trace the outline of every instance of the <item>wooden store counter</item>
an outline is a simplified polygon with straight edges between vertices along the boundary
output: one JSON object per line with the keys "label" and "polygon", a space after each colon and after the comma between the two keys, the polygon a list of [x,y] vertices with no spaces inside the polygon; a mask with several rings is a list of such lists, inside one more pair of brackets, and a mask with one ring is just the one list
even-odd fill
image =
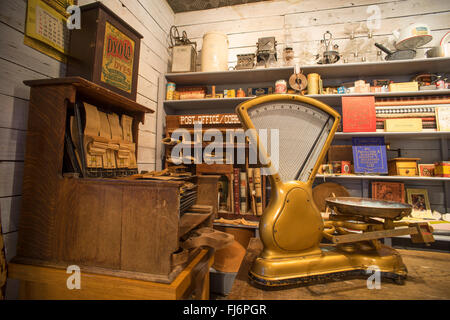
{"label": "wooden store counter", "polygon": [[230,293],[227,298],[231,300],[303,300],[318,299],[328,300],[332,299],[341,300],[351,300],[360,299],[364,300],[383,299],[412,299],[450,299],[450,253],[413,250],[398,250],[408,270],[408,277],[403,285],[398,285],[392,282],[382,281],[380,289],[368,290],[365,279],[357,279],[285,289],[277,290],[263,290],[250,285],[248,281],[248,272],[252,263],[262,250],[262,244],[258,238],[251,238],[246,255],[242,263]]}
{"label": "wooden store counter", "polygon": [[200,300],[209,300],[209,270],[213,263],[213,256],[210,250],[203,249],[198,254],[172,282],[168,284],[143,280],[132,279],[121,276],[121,272],[116,276],[107,275],[99,273],[88,273],[81,270],[80,289],[68,289],[67,281],[71,274],[66,273],[66,270],[61,268],[13,263],[8,264],[8,277],[20,280],[19,299],[46,300],[120,300],[141,300],[172,300],[193,298]]}

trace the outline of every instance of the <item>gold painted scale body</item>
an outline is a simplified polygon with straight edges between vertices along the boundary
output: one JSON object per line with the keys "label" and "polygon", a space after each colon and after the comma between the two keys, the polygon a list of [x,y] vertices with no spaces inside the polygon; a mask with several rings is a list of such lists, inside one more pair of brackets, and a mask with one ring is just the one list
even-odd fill
{"label": "gold painted scale body", "polygon": [[[409,224],[398,220],[412,212],[410,205],[395,202],[356,198],[327,198],[327,204],[333,211],[328,221],[324,221],[313,200],[312,185],[319,166],[322,162],[334,136],[341,117],[334,109],[314,99],[297,95],[275,94],[260,97],[247,101],[239,105],[236,109],[245,130],[252,129],[249,138],[252,145],[256,146],[263,164],[268,173],[272,191],[270,201],[261,218],[259,226],[260,238],[263,244],[263,250],[254,262],[249,272],[249,276],[253,283],[264,286],[279,286],[305,284],[356,275],[366,274],[367,269],[374,266],[381,271],[381,275],[400,283],[406,278],[407,270],[398,252],[390,247],[383,244],[377,239],[401,235],[411,235],[413,242],[433,243],[432,228],[426,223]],[[279,167],[275,168],[258,133],[259,129],[276,129],[279,128]],[[299,126],[289,133],[288,126]],[[324,237],[330,244],[320,243]],[[300,165],[300,169],[296,168],[294,173],[291,167]],[[285,161],[289,156],[293,159]]]}

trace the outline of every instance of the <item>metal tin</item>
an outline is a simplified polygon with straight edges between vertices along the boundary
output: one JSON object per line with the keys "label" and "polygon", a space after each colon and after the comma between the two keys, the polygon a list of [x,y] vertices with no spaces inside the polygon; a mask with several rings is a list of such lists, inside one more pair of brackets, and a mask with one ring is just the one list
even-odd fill
{"label": "metal tin", "polygon": [[446,88],[446,84],[444,80],[438,80],[436,83],[436,88],[439,89],[444,89]]}
{"label": "metal tin", "polygon": [[174,100],[174,93],[176,88],[176,84],[172,82],[168,82],[166,86],[166,100]]}
{"label": "metal tin", "polygon": [[275,93],[287,93],[287,82],[284,80],[279,80],[275,82]]}

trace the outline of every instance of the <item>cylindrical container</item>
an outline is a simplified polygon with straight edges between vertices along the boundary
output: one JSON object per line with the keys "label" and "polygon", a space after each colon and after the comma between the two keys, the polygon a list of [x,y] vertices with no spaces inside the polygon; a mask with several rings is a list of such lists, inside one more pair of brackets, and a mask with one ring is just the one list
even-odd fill
{"label": "cylindrical container", "polygon": [[176,88],[176,84],[172,82],[168,82],[166,88],[166,100],[174,100],[174,93]]}
{"label": "cylindrical container", "polygon": [[236,94],[236,97],[245,97],[246,95],[245,96],[245,91],[241,88],[240,87]]}
{"label": "cylindrical container", "polygon": [[275,84],[275,93],[287,93],[287,82],[284,80],[277,80]]}
{"label": "cylindrical container", "polygon": [[445,81],[443,80],[438,80],[436,83],[436,88],[439,89],[445,89],[446,87]]}
{"label": "cylindrical container", "polygon": [[342,162],[340,161],[332,161],[332,167],[333,173],[341,173],[342,167],[341,168]]}
{"label": "cylindrical container", "polygon": [[203,72],[222,71],[228,71],[228,40],[226,35],[222,33],[218,32],[206,32],[203,37],[203,44],[201,54],[201,69]]}
{"label": "cylindrical container", "polygon": [[307,92],[308,95],[313,94],[319,94],[319,83],[320,75],[316,73],[310,73],[309,75],[308,73],[307,79],[308,83]]}
{"label": "cylindrical container", "polygon": [[341,173],[344,174],[350,174],[351,172],[351,162],[349,161],[342,161],[341,164]]}

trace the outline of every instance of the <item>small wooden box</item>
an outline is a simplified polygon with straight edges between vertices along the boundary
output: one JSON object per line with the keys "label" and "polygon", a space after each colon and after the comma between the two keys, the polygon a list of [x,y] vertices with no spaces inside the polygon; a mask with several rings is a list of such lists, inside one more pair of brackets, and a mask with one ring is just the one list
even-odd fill
{"label": "small wooden box", "polygon": [[404,119],[386,119],[385,122],[385,131],[388,132],[421,132],[422,130],[422,119],[416,118],[406,118]]}
{"label": "small wooden box", "polygon": [[395,159],[388,160],[388,174],[390,175],[407,176],[418,176],[417,161],[421,159],[419,158],[393,158]]}
{"label": "small wooden box", "polygon": [[140,39],[144,37],[135,30],[100,2],[96,2],[81,7],[81,28],[71,30],[70,35],[69,55],[67,67],[67,76],[80,76],[132,100],[136,100],[140,45]]}

